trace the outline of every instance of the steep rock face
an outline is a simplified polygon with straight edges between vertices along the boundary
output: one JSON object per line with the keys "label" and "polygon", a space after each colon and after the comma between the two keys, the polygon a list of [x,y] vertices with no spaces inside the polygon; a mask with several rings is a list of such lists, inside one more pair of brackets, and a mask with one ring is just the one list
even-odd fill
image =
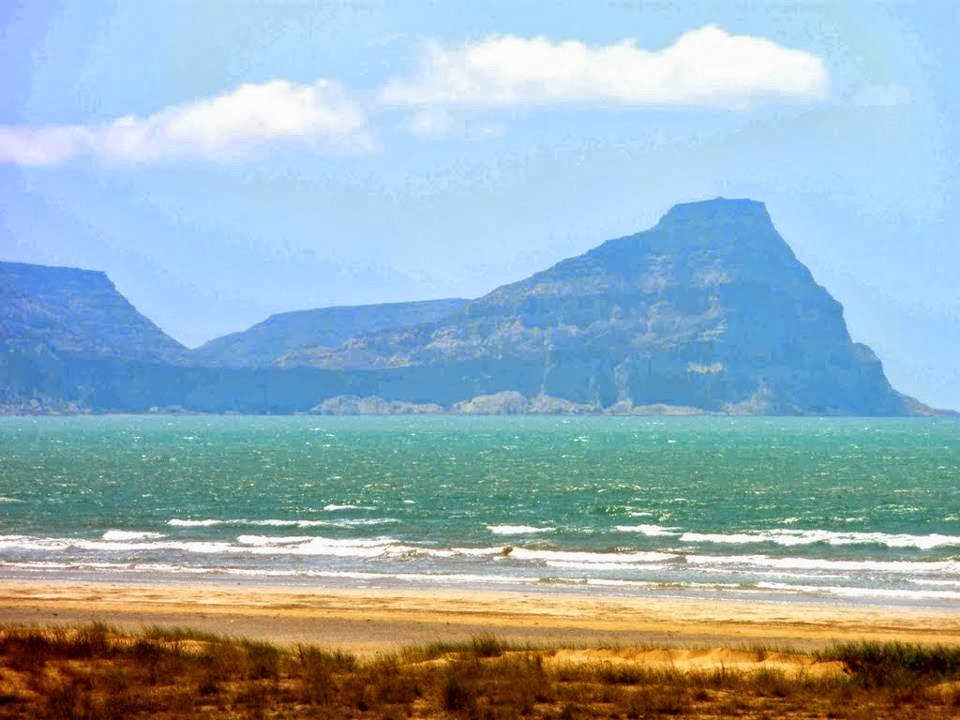
{"label": "steep rock face", "polygon": [[67,356],[77,358],[109,358],[128,361],[178,363],[185,359],[186,349],[136,310],[103,272],[7,262],[0,262],[0,343],[7,352],[48,356]]}
{"label": "steep rock face", "polygon": [[192,351],[190,355],[193,362],[201,365],[235,367],[251,367],[268,365],[276,361],[282,364],[284,355],[308,347],[333,348],[358,335],[406,327],[434,321],[453,315],[469,302],[463,299],[442,299],[429,301],[342,307],[333,307],[291,312],[274,315],[244,331],[217,338]]}
{"label": "steep rock face", "polygon": [[901,414],[909,411],[902,396],[891,389],[872,350],[850,341],[840,306],[797,259],[775,229],[762,202],[719,199],[676,206],[651,230],[614,240],[521,281],[499,288],[470,304],[449,320],[354,338],[335,349],[317,348],[287,354],[283,363],[343,370],[481,365],[485,375],[484,392],[517,391],[528,397],[546,395],[607,408],[618,403],[684,406],[734,413]]}
{"label": "steep rock face", "polygon": [[719,199],[676,206],[651,230],[614,240],[471,302],[457,300],[327,309],[277,315],[251,329],[188,352],[135,310],[102,273],[0,262],[0,412],[145,412],[155,407],[214,412],[459,413],[769,414],[923,415],[937,412],[892,390],[870,348],[851,342],[839,305],[811,276],[776,231],[762,203]]}
{"label": "steep rock face", "polygon": [[81,412],[95,407],[99,386],[109,380],[103,373],[88,369],[116,366],[125,368],[123,375],[130,375],[129,364],[176,367],[185,361],[186,349],[163,332],[129,303],[102,272],[0,261],[0,412]]}

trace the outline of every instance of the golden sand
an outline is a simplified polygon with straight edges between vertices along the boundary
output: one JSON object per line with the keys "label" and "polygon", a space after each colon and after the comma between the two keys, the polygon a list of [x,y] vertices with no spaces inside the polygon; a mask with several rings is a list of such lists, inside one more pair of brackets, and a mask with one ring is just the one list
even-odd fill
{"label": "golden sand", "polygon": [[[151,626],[182,627],[285,644],[310,643],[370,654],[438,640],[456,641],[487,633],[514,643],[613,650],[640,647],[674,648],[664,661],[694,663],[710,648],[731,652],[760,645],[785,649],[810,649],[845,640],[896,640],[908,642],[960,644],[960,611],[820,603],[605,596],[543,592],[476,592],[460,590],[345,589],[188,583],[151,585],[101,582],[37,581],[0,581],[0,623],[51,625],[102,621],[131,631]],[[712,657],[726,663],[736,662],[736,657],[718,652]]]}

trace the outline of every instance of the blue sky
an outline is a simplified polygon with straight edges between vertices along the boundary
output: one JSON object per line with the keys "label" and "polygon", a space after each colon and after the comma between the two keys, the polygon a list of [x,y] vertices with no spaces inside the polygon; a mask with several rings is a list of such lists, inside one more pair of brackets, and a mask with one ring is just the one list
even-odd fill
{"label": "blue sky", "polygon": [[894,386],[931,404],[960,408],[960,262],[957,136],[960,107],[958,12],[954,3],[566,2],[101,2],[5,1],[0,12],[0,259],[103,269],[139,309],[188,346],[255,323],[273,312],[328,305],[479,295],[609,239],[650,227],[674,203],[718,196],[763,199],[785,240],[843,306],[852,336],[876,349]]}

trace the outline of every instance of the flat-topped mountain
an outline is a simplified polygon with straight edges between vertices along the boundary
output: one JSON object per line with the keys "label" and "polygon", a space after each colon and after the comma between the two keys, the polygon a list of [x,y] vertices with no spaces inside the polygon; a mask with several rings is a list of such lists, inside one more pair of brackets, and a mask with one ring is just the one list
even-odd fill
{"label": "flat-topped mountain", "polygon": [[0,347],[9,352],[22,352],[90,358],[96,357],[164,363],[178,363],[186,360],[186,348],[166,334],[128,302],[103,272],[87,270],[7,262],[0,262]]}
{"label": "flat-topped mountain", "polygon": [[428,301],[320,308],[276,314],[244,331],[216,338],[190,352],[192,361],[202,365],[219,365],[231,367],[251,367],[269,365],[287,354],[305,347],[326,347],[333,348],[358,335],[406,327],[433,321],[452,315],[468,303],[466,299],[443,299]]}
{"label": "flat-topped mountain", "polygon": [[873,351],[849,338],[840,304],[816,282],[776,230],[762,202],[718,199],[675,206],[652,229],[613,240],[470,302],[458,299],[371,306],[328,308],[275,315],[243,332],[227,335],[189,352],[137,312],[101,273],[3,263],[0,270],[0,405],[8,412],[188,410],[212,412],[433,413],[667,413],[913,415],[937,412],[891,388]]}

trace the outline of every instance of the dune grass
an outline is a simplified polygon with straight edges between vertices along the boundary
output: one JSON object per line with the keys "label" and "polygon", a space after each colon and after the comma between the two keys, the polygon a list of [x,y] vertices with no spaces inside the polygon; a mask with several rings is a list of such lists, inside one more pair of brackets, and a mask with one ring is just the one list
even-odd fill
{"label": "dune grass", "polygon": [[131,635],[100,624],[68,628],[0,627],[0,718],[111,720],[146,718],[450,718],[508,720],[523,718],[850,718],[939,718],[960,716],[960,648],[884,643],[847,643],[819,651],[807,659],[824,664],[830,672],[809,672],[802,663],[795,672],[764,660],[772,651],[758,649],[752,670],[722,667],[694,670],[680,666],[645,664],[628,652],[611,660],[564,662],[560,648],[515,647],[487,634],[462,643],[437,643],[371,658],[311,646],[279,647],[267,643],[190,631],[153,628]]}

